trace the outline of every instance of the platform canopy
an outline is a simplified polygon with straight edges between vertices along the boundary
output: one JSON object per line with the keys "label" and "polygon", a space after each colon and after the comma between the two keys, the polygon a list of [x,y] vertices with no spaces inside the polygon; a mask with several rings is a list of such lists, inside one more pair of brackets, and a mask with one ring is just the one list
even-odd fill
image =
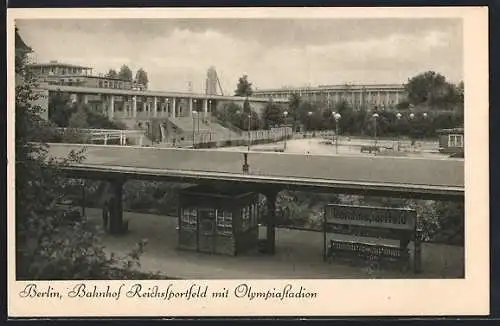
{"label": "platform canopy", "polygon": [[[261,185],[271,185],[282,188],[301,190],[331,190],[344,193],[360,193],[370,195],[383,195],[432,198],[447,197],[464,199],[464,159],[438,158],[434,159],[422,158],[364,156],[317,155],[259,152],[245,152],[217,150],[170,149],[160,148],[87,145],[83,163],[69,165],[68,170],[90,177],[93,173],[97,178],[107,174],[120,174],[129,178],[181,181],[197,183],[225,182]],[[85,146],[78,144],[50,144],[49,155],[62,158],[67,156],[71,150],[80,150]],[[249,173],[243,173],[244,153],[248,153]]]}

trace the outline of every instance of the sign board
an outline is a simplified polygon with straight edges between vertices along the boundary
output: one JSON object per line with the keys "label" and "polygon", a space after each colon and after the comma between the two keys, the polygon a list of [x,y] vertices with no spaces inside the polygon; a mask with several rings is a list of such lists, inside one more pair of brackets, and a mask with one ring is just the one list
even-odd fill
{"label": "sign board", "polygon": [[363,206],[328,204],[330,205],[325,206],[325,219],[327,224],[347,225],[363,227],[378,227],[383,228],[388,227],[392,229],[414,229],[416,222],[416,211],[412,209]]}

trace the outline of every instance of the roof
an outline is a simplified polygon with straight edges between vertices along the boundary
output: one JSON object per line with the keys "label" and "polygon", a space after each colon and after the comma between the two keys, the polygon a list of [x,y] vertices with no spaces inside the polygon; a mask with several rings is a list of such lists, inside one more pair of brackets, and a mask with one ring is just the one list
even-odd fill
{"label": "roof", "polygon": [[458,127],[458,128],[440,129],[439,129],[435,131],[439,134],[458,133],[464,133],[464,128],[462,127]]}
{"label": "roof", "polygon": [[[82,87],[78,86],[54,85],[44,85],[43,88],[50,91],[61,92],[67,92],[87,94],[104,94],[136,96],[152,96],[165,97],[196,98],[220,100],[245,100],[247,97],[234,96],[212,95],[201,94],[186,92],[173,92],[163,91],[141,90],[131,90],[108,88]],[[251,96],[247,99],[254,102],[268,102],[268,98]],[[273,101],[277,103],[288,103],[288,100],[284,99],[274,99]]]}
{"label": "roof", "polygon": [[244,195],[248,195],[250,192],[246,189],[240,187],[232,186],[225,186],[219,185],[216,187],[205,184],[201,184],[203,185],[198,185],[190,187],[180,190],[180,193],[189,195],[198,194],[202,194],[206,196],[219,197],[228,197],[232,198],[239,197]]}
{"label": "roof", "polygon": [[15,34],[15,49],[19,51],[30,52],[32,52],[32,49],[27,45],[26,44],[19,34],[17,29],[16,27]]}
{"label": "roof", "polygon": [[71,64],[58,62],[54,61],[55,62],[44,63],[40,63],[30,64],[29,67],[62,67],[77,68],[88,69],[92,69],[92,67],[90,67],[78,65]]}
{"label": "roof", "polygon": [[367,89],[367,90],[376,88],[387,89],[393,89],[404,90],[404,84],[336,84],[334,85],[329,85],[307,86],[287,87],[277,88],[263,89],[259,89],[254,91],[255,94],[273,92],[278,92],[303,91],[325,91],[331,89],[338,90],[361,89]]}

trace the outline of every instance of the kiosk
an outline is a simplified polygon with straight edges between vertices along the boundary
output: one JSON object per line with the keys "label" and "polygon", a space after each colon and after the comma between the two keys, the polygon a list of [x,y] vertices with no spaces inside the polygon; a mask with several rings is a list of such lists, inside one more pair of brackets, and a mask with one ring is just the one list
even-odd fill
{"label": "kiosk", "polygon": [[189,250],[212,254],[237,255],[251,249],[257,248],[258,242],[258,223],[259,217],[258,194],[231,187],[213,187],[205,185],[200,185],[181,190],[179,194],[179,214],[178,245],[179,249]]}

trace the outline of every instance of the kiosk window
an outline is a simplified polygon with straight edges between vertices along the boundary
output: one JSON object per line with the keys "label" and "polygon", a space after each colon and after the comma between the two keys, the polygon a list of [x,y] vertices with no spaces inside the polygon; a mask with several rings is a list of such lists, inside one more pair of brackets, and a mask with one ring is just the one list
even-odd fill
{"label": "kiosk window", "polygon": [[183,208],[181,214],[182,212],[182,217],[181,222],[183,230],[184,229],[196,229],[197,219],[197,212],[195,208]]}

